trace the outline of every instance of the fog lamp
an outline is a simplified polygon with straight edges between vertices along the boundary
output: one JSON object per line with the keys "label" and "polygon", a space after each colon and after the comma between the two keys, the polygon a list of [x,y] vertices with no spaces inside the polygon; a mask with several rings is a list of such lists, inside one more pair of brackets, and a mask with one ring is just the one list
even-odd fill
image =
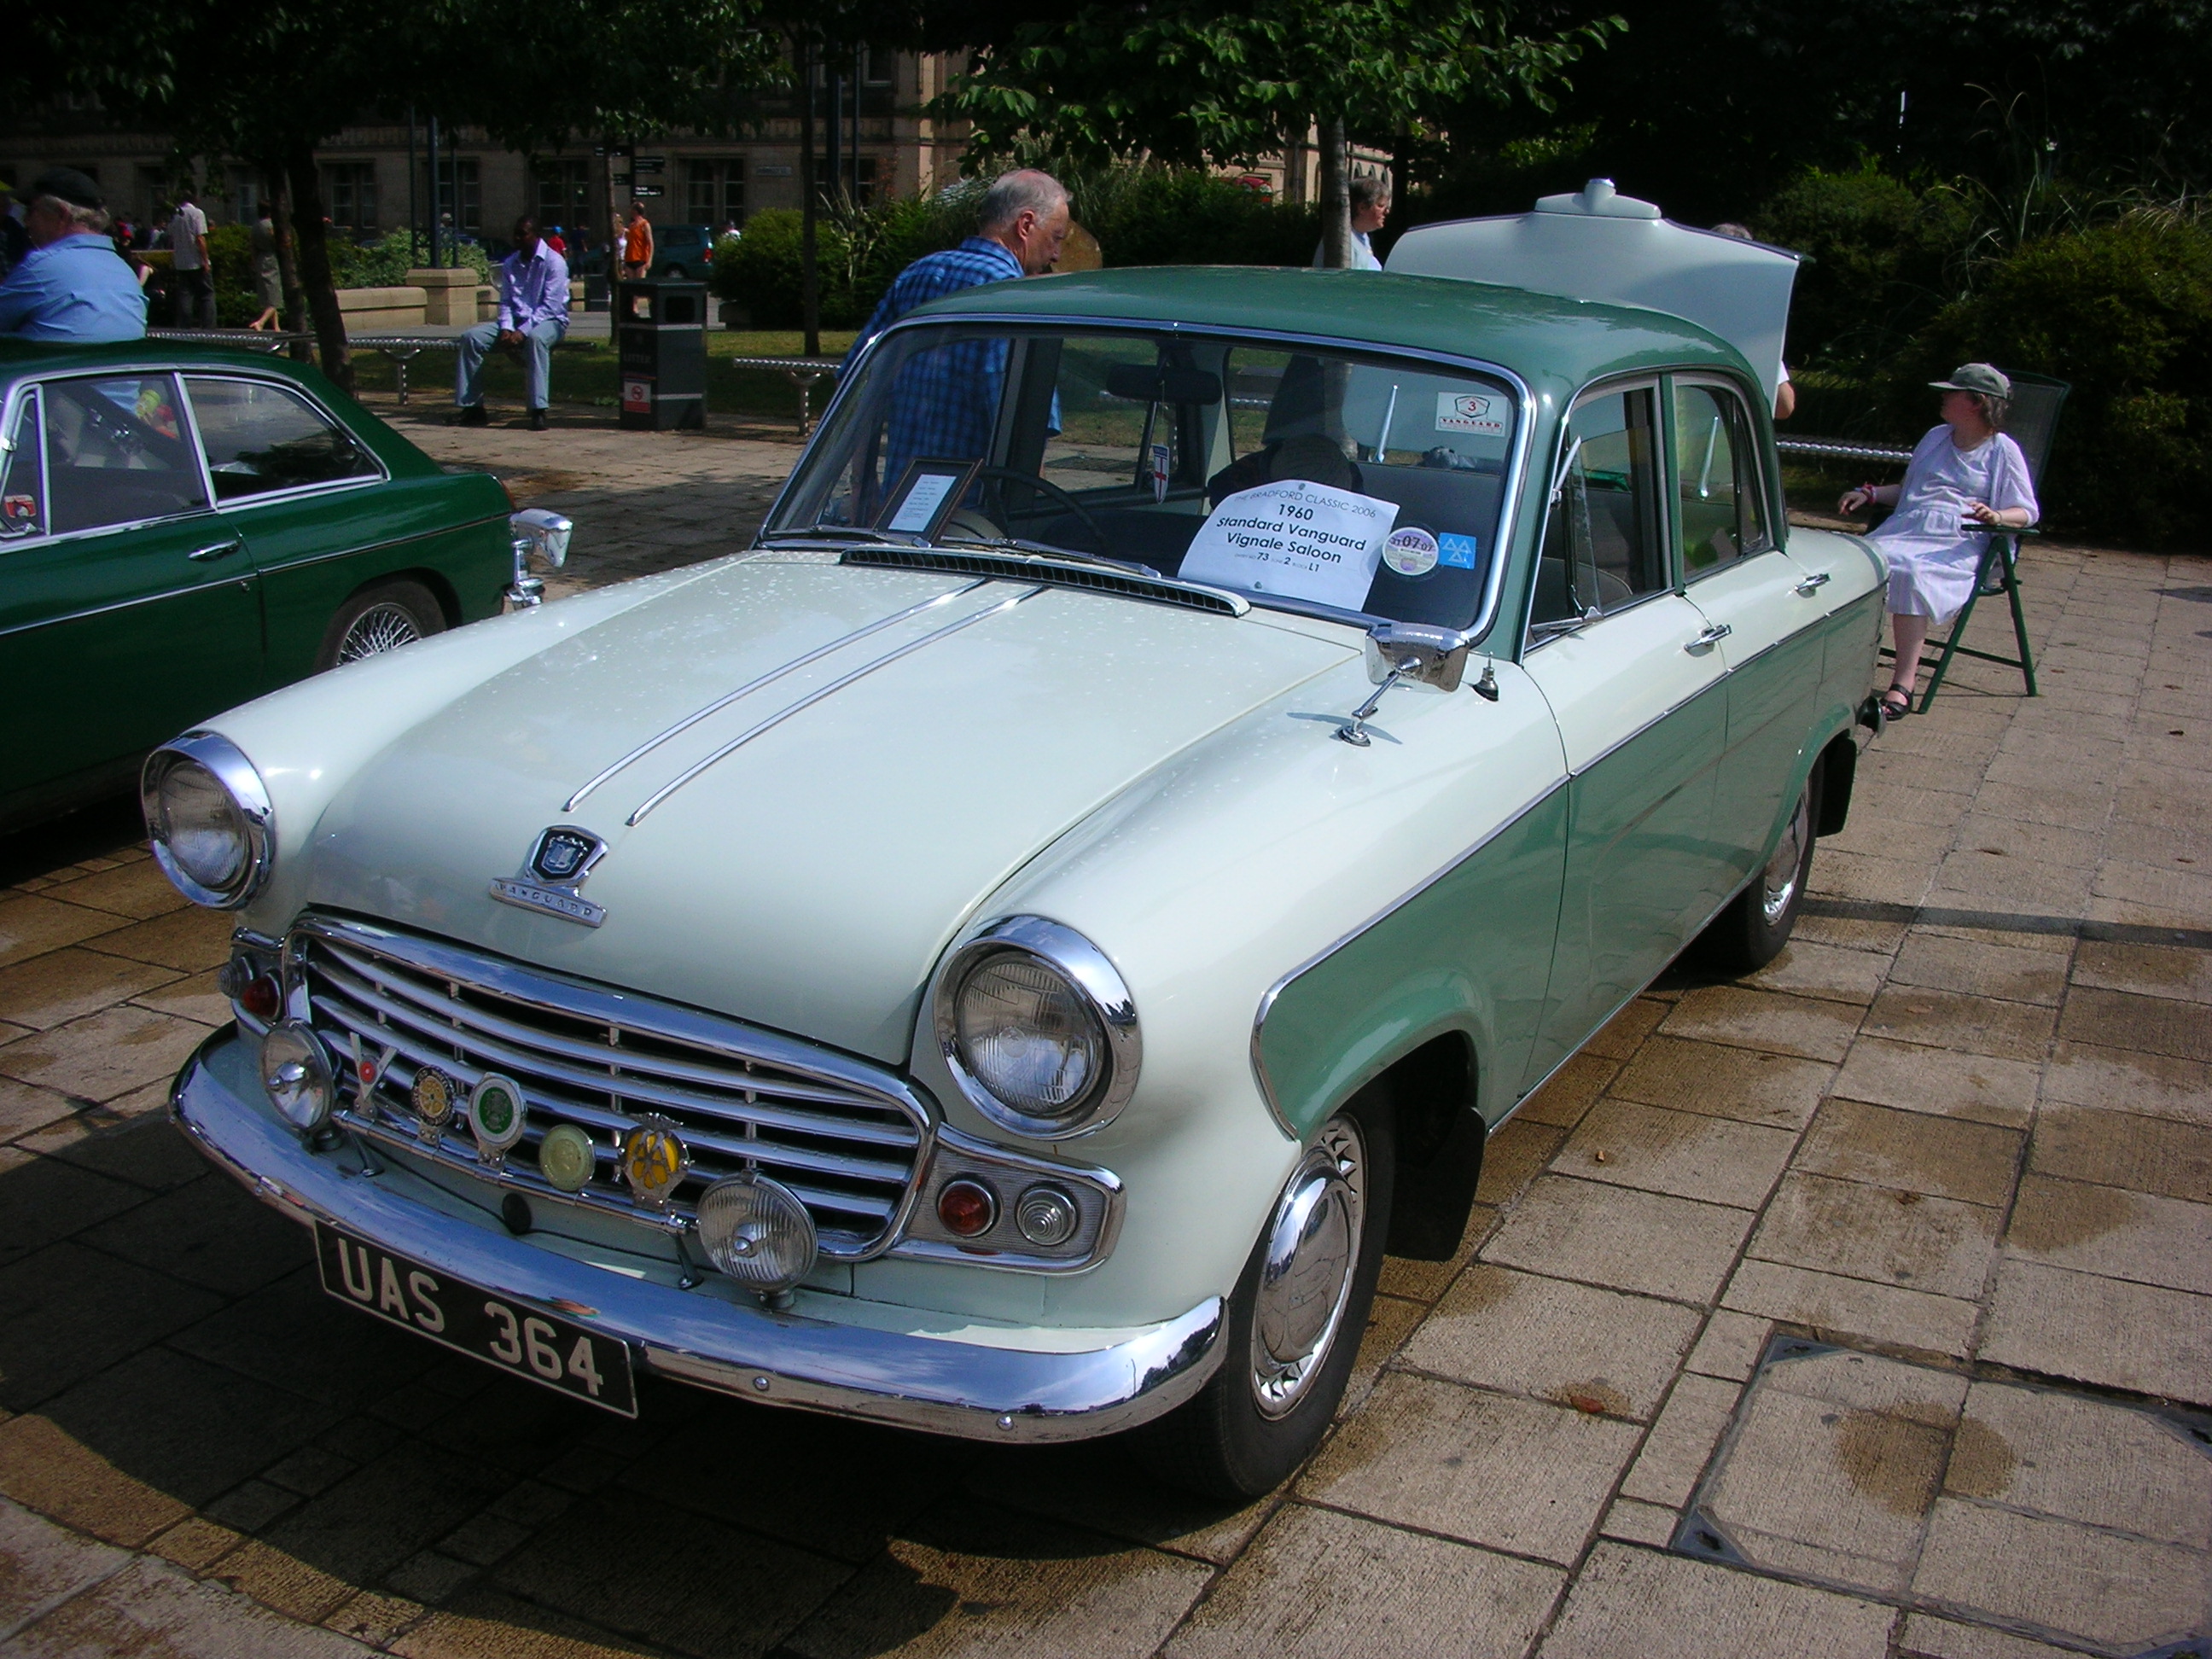
{"label": "fog lamp", "polygon": [[326,1121],[334,1103],[333,1079],[326,1054],[313,1028],[299,1021],[285,1021],[272,1027],[261,1041],[260,1073],[264,1090],[282,1116],[303,1133],[313,1133]]}
{"label": "fog lamp", "polygon": [[977,1237],[988,1231],[997,1218],[997,1200],[989,1188],[976,1180],[961,1179],[948,1182],[939,1192],[937,1205],[939,1219],[947,1231],[962,1238]]}
{"label": "fog lamp", "polygon": [[768,1297],[794,1287],[814,1267],[818,1245],[811,1215],[792,1191],[771,1179],[748,1173],[710,1185],[698,1200],[696,1217],[699,1242],[714,1267],[748,1288]]}
{"label": "fog lamp", "polygon": [[1074,1235],[1080,1216],[1073,1199],[1060,1188],[1047,1184],[1031,1186],[1023,1193],[1016,1206],[1015,1218],[1018,1229],[1030,1243],[1042,1247],[1055,1247],[1065,1243]]}

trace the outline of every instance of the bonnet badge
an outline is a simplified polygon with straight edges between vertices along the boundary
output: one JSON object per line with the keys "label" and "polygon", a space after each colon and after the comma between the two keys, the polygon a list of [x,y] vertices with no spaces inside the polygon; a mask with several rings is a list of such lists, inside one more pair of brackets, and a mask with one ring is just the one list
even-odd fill
{"label": "bonnet badge", "polygon": [[605,920],[605,908],[580,896],[578,889],[607,850],[605,841],[575,826],[556,825],[540,833],[517,877],[493,878],[489,885],[489,895],[498,901],[595,927]]}

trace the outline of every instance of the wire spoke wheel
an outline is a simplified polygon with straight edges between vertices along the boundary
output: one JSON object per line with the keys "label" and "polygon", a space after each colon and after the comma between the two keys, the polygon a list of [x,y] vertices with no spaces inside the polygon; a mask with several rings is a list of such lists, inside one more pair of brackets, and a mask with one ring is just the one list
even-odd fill
{"label": "wire spoke wheel", "polygon": [[351,623],[340,644],[337,660],[341,664],[350,663],[416,641],[422,636],[413,614],[402,605],[387,599],[368,607]]}

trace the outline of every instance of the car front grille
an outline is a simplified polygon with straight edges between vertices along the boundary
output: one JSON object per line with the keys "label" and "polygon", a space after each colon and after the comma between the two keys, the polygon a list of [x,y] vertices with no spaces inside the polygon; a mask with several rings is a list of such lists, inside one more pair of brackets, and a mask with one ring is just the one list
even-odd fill
{"label": "car front grille", "polygon": [[[524,1192],[584,1203],[672,1230],[688,1224],[707,1186],[750,1168],[787,1186],[811,1212],[824,1256],[853,1260],[885,1248],[909,1202],[932,1133],[927,1112],[898,1078],[866,1063],[716,1016],[554,975],[452,944],[343,919],[313,917],[295,929],[286,953],[288,992],[296,1017],[303,988],[307,1016],[328,1048],[342,1091],[341,1122]],[[525,1137],[501,1159],[481,1156],[461,1111],[434,1133],[417,1117],[410,1098],[418,1072],[434,1066],[468,1089],[490,1072],[518,1082],[528,1103]],[[662,1206],[638,1202],[621,1174],[622,1139],[647,1115],[671,1123],[690,1155],[690,1169]],[[592,1139],[597,1168],[580,1193],[560,1193],[538,1173],[537,1152],[548,1128],[573,1122]]]}

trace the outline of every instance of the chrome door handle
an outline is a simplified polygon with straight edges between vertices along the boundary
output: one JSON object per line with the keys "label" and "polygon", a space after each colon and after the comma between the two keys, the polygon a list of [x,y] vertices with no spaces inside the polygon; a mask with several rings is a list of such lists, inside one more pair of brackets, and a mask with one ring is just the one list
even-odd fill
{"label": "chrome door handle", "polygon": [[187,558],[193,562],[210,562],[226,557],[240,550],[242,544],[240,538],[234,538],[229,540],[204,546],[188,554]]}
{"label": "chrome door handle", "polygon": [[1685,646],[1685,651],[1695,652],[1711,647],[1732,633],[1730,625],[1708,623],[1697,637]]}
{"label": "chrome door handle", "polygon": [[1823,571],[1808,575],[1796,586],[1796,592],[1802,596],[1811,597],[1831,580],[1831,573]]}

